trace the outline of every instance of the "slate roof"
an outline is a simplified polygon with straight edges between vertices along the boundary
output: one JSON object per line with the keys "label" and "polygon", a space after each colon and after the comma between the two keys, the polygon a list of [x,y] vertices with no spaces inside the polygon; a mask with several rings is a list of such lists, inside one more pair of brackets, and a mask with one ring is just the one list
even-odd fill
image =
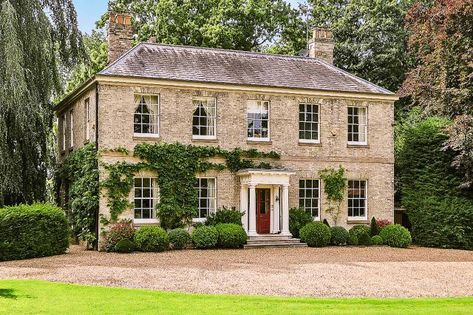
{"label": "slate roof", "polygon": [[393,95],[390,91],[348,73],[334,66],[315,58],[276,55],[241,51],[146,43],[141,43],[130,50],[116,61],[103,70],[98,74],[107,75],[173,80],[241,85],[335,91],[345,92],[366,93]]}

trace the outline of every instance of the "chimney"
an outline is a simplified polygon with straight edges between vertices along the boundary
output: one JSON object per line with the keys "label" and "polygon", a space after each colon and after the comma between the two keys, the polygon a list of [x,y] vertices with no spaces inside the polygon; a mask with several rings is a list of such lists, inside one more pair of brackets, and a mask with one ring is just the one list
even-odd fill
{"label": "chimney", "polygon": [[132,48],[133,34],[133,28],[131,24],[131,15],[127,13],[120,13],[110,12],[110,18],[109,23],[108,34],[107,38],[109,51],[108,54],[108,64],[112,63],[123,55],[127,51]]}
{"label": "chimney", "polygon": [[313,35],[312,33],[312,38],[309,42],[309,57],[314,58],[318,58],[328,63],[333,64],[333,52],[334,48],[333,33],[329,29],[320,27],[316,27],[312,29]]}

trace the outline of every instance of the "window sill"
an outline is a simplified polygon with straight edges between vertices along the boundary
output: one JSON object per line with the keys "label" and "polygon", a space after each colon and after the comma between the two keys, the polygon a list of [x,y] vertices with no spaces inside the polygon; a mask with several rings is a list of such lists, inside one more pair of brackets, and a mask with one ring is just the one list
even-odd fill
{"label": "window sill", "polygon": [[248,139],[247,142],[247,144],[260,145],[272,145],[272,141],[270,140],[252,140]]}
{"label": "window sill", "polygon": [[216,143],[218,142],[217,138],[202,138],[196,137],[198,138],[193,137],[192,140],[194,142],[203,142],[212,143]]}
{"label": "window sill", "polygon": [[205,218],[193,218],[192,221],[194,223],[204,223],[208,220]]}
{"label": "window sill", "polygon": [[307,146],[320,147],[322,146],[321,142],[315,142],[303,141],[299,140],[298,143],[299,146]]}
{"label": "window sill", "polygon": [[136,141],[136,140],[141,141],[156,141],[161,139],[159,134],[134,134],[133,136],[133,140]]}
{"label": "window sill", "polygon": [[369,148],[369,145],[366,143],[348,143],[347,146],[347,148]]}
{"label": "window sill", "polygon": [[347,220],[347,224],[369,224],[370,222],[369,220],[365,218],[359,219],[358,219],[352,218],[354,219],[349,219]]}
{"label": "window sill", "polygon": [[134,225],[140,226],[145,225],[154,225],[159,223],[160,222],[156,219],[134,219],[133,221]]}

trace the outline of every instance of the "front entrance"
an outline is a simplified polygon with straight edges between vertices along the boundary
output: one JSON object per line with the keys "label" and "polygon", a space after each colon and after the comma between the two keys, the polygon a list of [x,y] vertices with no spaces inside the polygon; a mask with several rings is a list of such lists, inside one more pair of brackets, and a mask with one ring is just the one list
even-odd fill
{"label": "front entrance", "polygon": [[256,189],[256,225],[258,234],[270,234],[270,225],[271,219],[270,221],[271,199],[271,189]]}

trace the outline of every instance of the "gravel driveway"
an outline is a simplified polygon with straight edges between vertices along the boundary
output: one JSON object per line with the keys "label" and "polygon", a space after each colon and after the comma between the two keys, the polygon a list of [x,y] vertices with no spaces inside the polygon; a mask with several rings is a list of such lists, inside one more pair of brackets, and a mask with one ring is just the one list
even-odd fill
{"label": "gravel driveway", "polygon": [[118,254],[87,251],[73,245],[66,255],[21,261],[4,262],[0,264],[0,279],[28,278],[75,283],[199,293],[331,297],[418,297],[473,296],[473,252],[469,251],[437,249],[414,247],[407,249],[397,249],[385,247],[356,248],[352,247],[301,248],[230,250],[210,250],[206,251],[192,250],[151,253]]}

